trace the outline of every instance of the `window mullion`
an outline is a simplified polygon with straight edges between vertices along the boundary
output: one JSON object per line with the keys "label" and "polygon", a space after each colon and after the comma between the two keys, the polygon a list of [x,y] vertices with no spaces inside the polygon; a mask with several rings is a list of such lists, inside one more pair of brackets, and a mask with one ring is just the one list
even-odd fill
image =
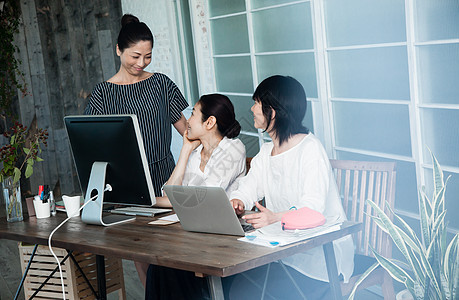
{"label": "window mullion", "polygon": [[424,155],[423,156],[424,147],[422,139],[420,119],[420,110],[419,106],[420,102],[419,95],[419,89],[417,61],[417,55],[415,43],[415,31],[414,8],[414,0],[406,0],[405,5],[406,31],[407,37],[407,52],[409,73],[410,91],[410,96],[411,100],[409,106],[410,129],[411,139],[412,156],[415,162],[416,176],[417,185],[421,186],[425,184],[425,178],[422,166],[423,165]]}
{"label": "window mullion", "polygon": [[[257,71],[257,66],[255,54],[254,31],[253,25],[253,21],[251,9],[251,5],[250,0],[246,0],[246,11],[249,41],[250,56],[252,71],[253,85],[253,89],[254,91],[259,82]],[[261,149],[261,147],[264,142],[263,137],[262,131],[259,129],[258,130],[259,145]]]}
{"label": "window mullion", "polygon": [[[311,1],[313,18],[313,30],[315,46],[315,56],[319,103],[317,104],[321,106],[321,117],[317,118],[313,115],[314,123],[314,128],[322,128],[324,145],[326,150],[330,157],[336,157],[335,146],[335,138],[332,107],[332,104],[330,100],[331,96],[329,72],[328,66],[327,43],[325,28],[324,4],[323,0]],[[322,124],[317,124],[318,120],[322,122]]]}

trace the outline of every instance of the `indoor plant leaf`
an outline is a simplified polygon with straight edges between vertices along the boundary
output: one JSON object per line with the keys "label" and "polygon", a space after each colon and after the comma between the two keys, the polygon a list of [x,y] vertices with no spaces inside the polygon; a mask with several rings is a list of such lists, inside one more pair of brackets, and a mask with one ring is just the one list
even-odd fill
{"label": "indoor plant leaf", "polygon": [[379,263],[377,262],[375,263],[367,269],[357,281],[352,290],[348,298],[348,300],[352,300],[354,299],[355,293],[359,284],[365,280],[368,276],[372,272],[379,266]]}
{"label": "indoor plant leaf", "polygon": [[30,164],[28,162],[26,168],[25,173],[25,177],[28,178],[33,174],[33,166]]}
{"label": "indoor plant leaf", "polygon": [[16,166],[14,169],[13,183],[15,183],[19,181],[21,174],[20,168],[19,170]]}

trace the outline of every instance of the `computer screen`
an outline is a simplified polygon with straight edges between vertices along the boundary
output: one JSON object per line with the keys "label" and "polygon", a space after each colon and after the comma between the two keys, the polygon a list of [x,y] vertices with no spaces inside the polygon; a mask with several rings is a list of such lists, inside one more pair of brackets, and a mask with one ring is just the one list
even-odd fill
{"label": "computer screen", "polygon": [[[85,204],[95,194],[99,195],[94,204],[90,203],[83,208],[82,218],[85,222],[93,224],[108,225],[122,221],[127,221],[126,216],[102,216],[102,205],[108,203],[135,206],[153,206],[156,202],[153,186],[136,115],[87,115],[85,116],[66,116],[64,119],[80,184],[85,197]],[[112,191],[108,192],[103,191],[106,184],[112,186]]]}

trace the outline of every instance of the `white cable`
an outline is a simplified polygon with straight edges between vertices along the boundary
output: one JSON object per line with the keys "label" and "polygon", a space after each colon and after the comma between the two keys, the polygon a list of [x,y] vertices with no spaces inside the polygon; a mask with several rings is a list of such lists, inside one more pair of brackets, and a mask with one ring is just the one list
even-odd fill
{"label": "white cable", "polygon": [[[62,288],[63,300],[65,300],[65,289],[64,284],[62,271],[60,262],[58,258],[55,254],[53,250],[52,251],[51,241],[53,234],[64,224],[72,217],[67,217],[64,221],[59,224],[50,234],[48,240],[48,246],[50,251],[57,262],[60,274],[61,284]],[[98,195],[95,195],[81,207],[78,211],[78,213],[89,203],[98,197]],[[112,187],[108,184],[106,184],[104,191],[112,191]]]}

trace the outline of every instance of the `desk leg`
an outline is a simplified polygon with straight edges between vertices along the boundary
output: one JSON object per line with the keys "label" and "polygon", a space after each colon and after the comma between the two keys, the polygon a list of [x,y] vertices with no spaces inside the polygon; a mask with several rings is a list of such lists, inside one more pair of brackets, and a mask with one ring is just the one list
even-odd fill
{"label": "desk leg", "polygon": [[332,241],[323,245],[323,247],[326,263],[327,271],[329,279],[331,291],[332,291],[332,299],[338,300],[342,300],[342,296],[340,284],[338,276],[338,272],[336,262]]}
{"label": "desk leg", "polygon": [[217,276],[207,276],[207,277],[211,299],[218,300],[223,300],[224,298],[222,285],[221,278]]}
{"label": "desk leg", "polygon": [[99,299],[103,300],[107,300],[106,288],[105,267],[105,263],[104,256],[100,255],[96,255],[96,259],[97,277],[98,290],[99,294]]}

